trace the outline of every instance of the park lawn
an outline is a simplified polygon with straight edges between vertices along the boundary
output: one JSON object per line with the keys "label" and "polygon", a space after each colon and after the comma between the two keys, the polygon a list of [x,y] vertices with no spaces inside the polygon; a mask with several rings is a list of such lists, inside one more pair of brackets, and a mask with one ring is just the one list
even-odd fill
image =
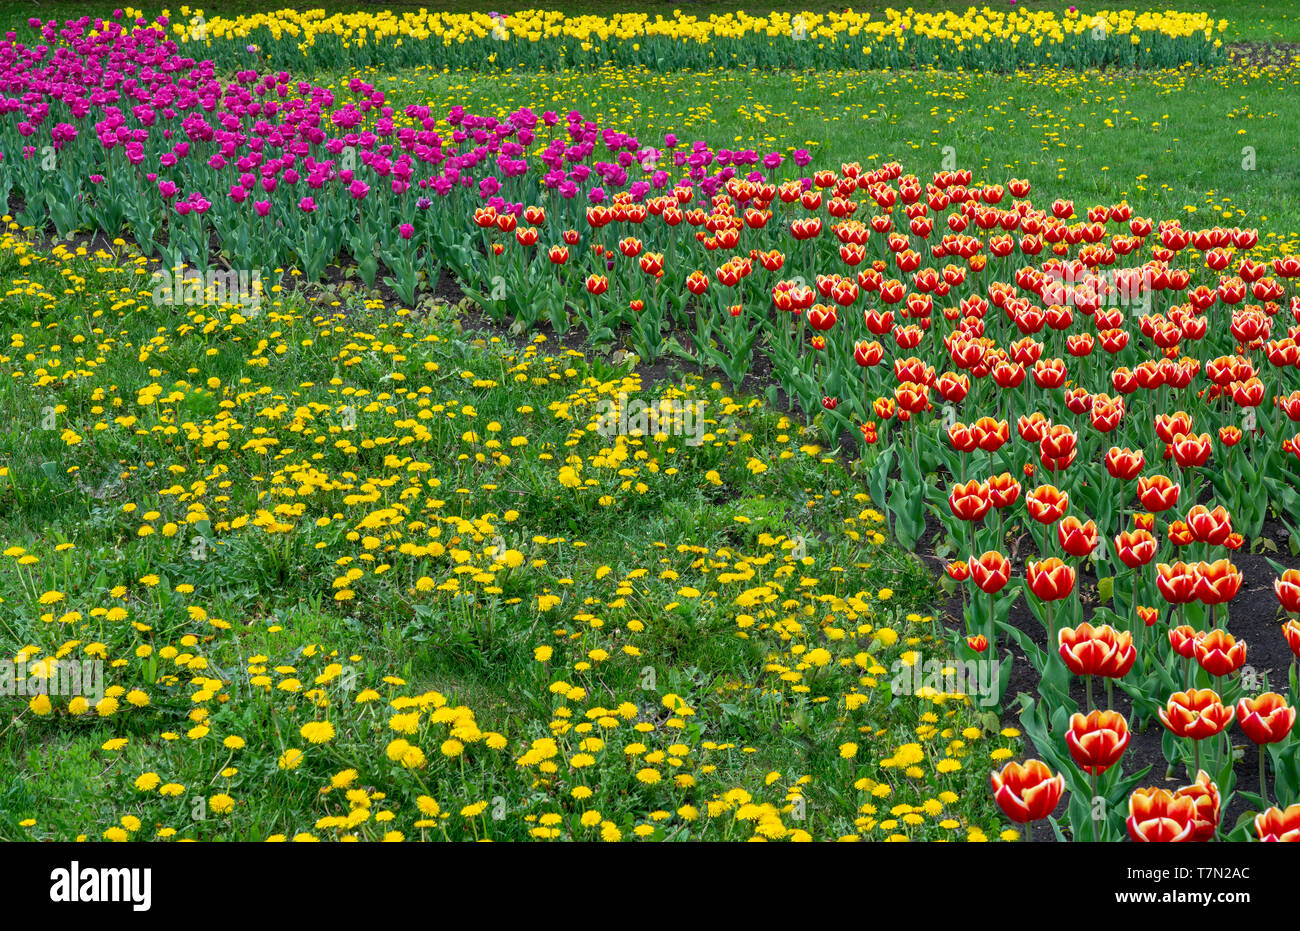
{"label": "park lawn", "polygon": [[[784,415],[695,377],[643,386],[637,375],[538,338],[519,346],[462,331],[454,308],[427,302],[413,313],[366,300],[348,285],[293,298],[271,293],[261,307],[155,306],[145,263],[121,246],[32,248],[11,228],[0,250],[6,297],[0,313],[0,551],[0,651],[10,658],[104,660],[105,697],[2,698],[0,838],[311,838],[994,838],[1006,829],[986,792],[989,767],[1019,750],[1018,734],[952,696],[894,697],[896,671],[951,654],[930,609],[938,593],[922,566],[893,545],[848,466]],[[700,416],[698,433],[669,422],[666,436],[601,435],[601,405],[625,394]]]}

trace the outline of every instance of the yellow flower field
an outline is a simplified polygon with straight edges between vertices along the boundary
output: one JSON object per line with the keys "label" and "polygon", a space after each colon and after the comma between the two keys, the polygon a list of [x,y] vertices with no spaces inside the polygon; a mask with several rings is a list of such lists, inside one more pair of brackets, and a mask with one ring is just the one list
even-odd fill
{"label": "yellow flower field", "polygon": [[[37,683],[69,660],[103,663],[100,694],[30,695],[0,738],[22,775],[0,818],[0,836],[17,838],[329,840],[508,839],[985,839],[1002,831],[983,790],[988,766],[1019,746],[962,699],[927,689],[912,716],[889,709],[892,676],[938,650],[932,620],[909,607],[928,585],[880,533],[881,520],[838,463],[789,420],[695,379],[646,387],[638,377],[538,339],[517,346],[460,332],[453,309],[434,304],[393,314],[344,287],[308,304],[269,288],[263,311],[200,303],[163,314],[149,302],[153,266],[124,246],[36,248],[11,224],[0,246],[5,283],[0,506],[8,517],[0,575],[5,650]],[[699,416],[699,435],[601,435],[601,417],[641,399]]]}
{"label": "yellow flower field", "polygon": [[448,66],[559,68],[593,64],[644,65],[661,70],[742,64],[775,67],[874,67],[926,63],[1002,69],[1018,65],[1048,63],[1074,67],[1113,64],[1162,67],[1186,61],[1205,62],[1218,59],[1227,22],[1204,12],[1103,10],[1093,12],[1002,9],[973,6],[935,12],[903,10],[825,12],[717,13],[706,15],[620,12],[609,15],[567,15],[555,9],[501,13],[281,10],[229,17],[183,7],[169,26],[176,40],[223,61],[247,60],[250,53],[281,65],[299,61],[327,67],[381,62],[397,67],[427,61],[432,48]]}

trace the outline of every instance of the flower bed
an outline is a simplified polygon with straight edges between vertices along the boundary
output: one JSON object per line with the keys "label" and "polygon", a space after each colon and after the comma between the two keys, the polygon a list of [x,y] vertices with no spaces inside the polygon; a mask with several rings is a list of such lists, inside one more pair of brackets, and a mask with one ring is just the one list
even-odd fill
{"label": "flower bed", "polygon": [[[1243,578],[1232,557],[1243,546],[1279,548],[1262,530],[1275,519],[1295,553],[1300,410],[1298,256],[1262,254],[1254,228],[1184,228],[1177,220],[1138,216],[1126,203],[1085,205],[1036,195],[1025,178],[981,179],[955,166],[923,180],[897,164],[814,166],[805,152],[728,151],[668,136],[654,146],[581,117],[520,109],[504,120],[454,110],[443,119],[416,105],[394,113],[379,90],[354,78],[349,102],[288,74],[242,71],[223,83],[212,61],[187,60],[159,29],[110,26],[91,36],[82,23],[44,29],[55,48],[0,44],[2,192],[23,197],[26,222],[129,233],[169,266],[246,262],[259,270],[295,263],[309,280],[347,256],[367,286],[383,280],[408,304],[445,268],[491,317],[521,333],[543,324],[605,345],[621,340],[647,363],[668,355],[720,370],[738,386],[764,356],[787,394],[831,441],[861,435],[860,478],[903,546],[914,548],[937,522],[949,578],[968,593],[953,650],[970,663],[992,662],[1011,644],[1037,670],[1037,696],[1021,700],[1026,731],[1053,769],[1011,766],[993,779],[1000,803],[1014,821],[1042,819],[1069,786],[1069,836],[1119,838],[1151,839],[1247,835],[1219,818],[1235,798],[1261,814],[1258,835],[1294,834],[1300,779],[1293,725],[1297,674],[1249,666],[1244,643],[1228,632]],[[1136,788],[1148,771],[1122,772],[1130,726],[1165,727],[1162,753],[1192,784],[1177,794]],[[1237,787],[1229,729],[1234,721],[1259,753],[1260,792]],[[1278,567],[1270,582],[1285,613],[1300,613],[1300,571]],[[1095,680],[1130,703],[1129,720],[1096,705]],[[1274,632],[1300,656],[1300,628],[1294,620]],[[1009,619],[1021,599],[1045,637]],[[990,682],[993,702],[1005,698],[1004,676]],[[1011,549],[1031,550],[1020,571]]]}
{"label": "flower bed", "polygon": [[605,64],[675,70],[718,67],[799,68],[884,68],[932,66],[948,69],[1009,70],[1029,66],[1156,68],[1223,60],[1219,36],[1227,25],[1204,13],[1105,11],[1093,13],[1007,10],[972,7],[935,13],[889,10],[880,13],[776,13],[758,17],[741,12],[699,17],[678,12],[670,17],[618,12],[609,16],[566,16],[557,11],[530,10],[513,13],[337,13],[287,9],[254,15],[205,20],[201,13],[167,23],[173,38],[226,66],[238,66],[254,58],[281,67],[348,68],[370,64],[423,65],[491,70],[584,68]]}

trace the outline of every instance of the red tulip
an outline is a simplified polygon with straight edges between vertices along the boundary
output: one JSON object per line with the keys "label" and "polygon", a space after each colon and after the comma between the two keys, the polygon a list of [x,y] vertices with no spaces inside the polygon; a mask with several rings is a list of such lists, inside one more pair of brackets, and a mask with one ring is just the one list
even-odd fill
{"label": "red tulip", "polygon": [[1183,411],[1178,411],[1172,414],[1158,414],[1155,418],[1155,429],[1158,436],[1164,443],[1172,443],[1175,436],[1180,433],[1185,434],[1190,433],[1193,422],[1191,416]]}
{"label": "red tulip", "polygon": [[1227,559],[1221,559],[1211,563],[1200,562],[1195,566],[1196,586],[1196,597],[1207,605],[1216,605],[1225,603],[1235,598],[1244,580],[1239,570]]}
{"label": "red tulip", "polygon": [[1051,359],[1041,359],[1034,364],[1033,377],[1037,386],[1049,390],[1061,387],[1067,378],[1067,372],[1064,360],[1057,358]]}
{"label": "red tulip", "polygon": [[989,478],[988,483],[991,504],[994,508],[1001,509],[1009,506],[1019,499],[1021,491],[1021,485],[1010,473],[1006,472]]}
{"label": "red tulip", "polygon": [[1218,435],[1221,444],[1226,447],[1232,447],[1237,445],[1241,440],[1243,436],[1242,431],[1237,427],[1233,425],[1219,427]]}
{"label": "red tulip", "polygon": [[1192,800],[1194,810],[1192,835],[1187,839],[1193,842],[1206,842],[1212,840],[1219,825],[1221,800],[1218,788],[1205,771],[1199,770],[1195,781],[1191,785],[1179,788],[1174,794],[1176,798]]}
{"label": "red tulip", "polygon": [[833,328],[837,321],[837,310],[832,306],[818,303],[808,310],[807,316],[808,324],[813,330],[821,332],[827,331]]}
{"label": "red tulip", "polygon": [[1176,627],[1171,627],[1168,633],[1170,645],[1179,656],[1185,659],[1191,659],[1195,654],[1195,642],[1204,634],[1189,625],[1181,625]]}
{"label": "red tulip", "polygon": [[963,484],[959,483],[955,484],[950,492],[949,501],[951,511],[960,521],[975,521],[983,517],[991,507],[991,500],[988,486],[980,481],[973,479]]}
{"label": "red tulip", "polygon": [[873,367],[879,363],[883,357],[883,348],[879,342],[860,340],[855,343],[854,354],[856,364],[862,367]]}
{"label": "red tulip", "polygon": [[935,379],[935,369],[920,359],[913,356],[905,359],[896,358],[893,365],[895,377],[900,383],[907,382],[913,382],[928,386],[934,385]]}
{"label": "red tulip", "polygon": [[1233,533],[1230,517],[1226,509],[1217,505],[1212,512],[1206,506],[1197,504],[1188,513],[1186,522],[1194,540],[1214,546],[1223,545]]}
{"label": "red tulip", "polygon": [[[1300,570],[1294,569],[1289,569],[1284,571],[1280,577],[1273,582],[1276,595],[1283,609],[1289,613],[1300,613]],[[1300,657],[1300,651],[1294,644],[1292,650]]]}
{"label": "red tulip", "polygon": [[1270,808],[1256,816],[1254,823],[1255,832],[1262,842],[1300,842],[1300,802],[1289,806],[1284,810],[1276,807]]}
{"label": "red tulip", "polygon": [[991,453],[996,451],[1009,440],[1009,425],[1007,421],[1001,421],[988,417],[981,417],[971,427],[972,434],[975,438],[978,446],[981,450]]}
{"label": "red tulip", "polygon": [[1255,407],[1260,405],[1264,398],[1265,390],[1263,382],[1257,377],[1252,377],[1244,381],[1235,382],[1230,386],[1234,403],[1243,407]]}
{"label": "red tulip", "polygon": [[1200,666],[1213,676],[1223,676],[1235,671],[1244,664],[1246,656],[1246,642],[1238,641],[1230,634],[1225,631],[1215,629],[1195,639],[1194,656]]}
{"label": "red tulip", "polygon": [[1126,675],[1132,667],[1136,657],[1130,633],[1117,631],[1108,625],[1094,627],[1086,621],[1075,628],[1063,627],[1058,633],[1058,650],[1069,671],[1080,676],[1098,675],[1110,678],[1120,678]]}
{"label": "red tulip", "polygon": [[991,773],[991,782],[996,801],[1009,819],[1017,823],[1025,823],[1043,819],[1052,813],[1059,803],[1064,789],[1064,778],[1059,774],[1055,774],[1040,760],[1030,759],[1023,766],[1013,761],[1006,764],[1001,771]]}
{"label": "red tulip", "polygon": [[1110,399],[1105,395],[1099,395],[1094,398],[1094,402],[1090,414],[1090,421],[1093,427],[1100,432],[1105,433],[1111,432],[1117,428],[1125,412],[1125,405],[1123,399]]}
{"label": "red tulip", "polygon": [[1157,563],[1157,589],[1165,600],[1171,604],[1186,604],[1196,599],[1197,585],[1197,575],[1193,566],[1180,561],[1171,564]]}
{"label": "red tulip", "polygon": [[1061,491],[1052,485],[1043,485],[1035,488],[1026,494],[1026,505],[1031,517],[1038,522],[1046,524],[1054,523],[1062,517],[1068,507],[1069,501],[1068,494]]}
{"label": "red tulip", "polygon": [[946,574],[956,582],[963,582],[970,578],[970,573],[969,562],[965,560],[959,561],[950,561],[945,568]]}
{"label": "red tulip", "polygon": [[1079,333],[1068,336],[1066,342],[1067,350],[1072,356],[1079,357],[1084,357],[1090,355],[1093,351],[1095,347],[1095,340],[1091,333]]}
{"label": "red tulip", "polygon": [[918,413],[926,409],[929,405],[929,385],[908,381],[900,384],[895,390],[895,398],[899,406],[909,413]]}
{"label": "red tulip", "polygon": [[1137,495],[1146,510],[1153,512],[1161,512],[1174,506],[1177,502],[1180,491],[1180,486],[1164,475],[1155,475],[1138,478]]}
{"label": "red tulip", "polygon": [[1157,549],[1155,538],[1146,530],[1139,529],[1131,532],[1123,531],[1114,538],[1116,553],[1120,560],[1129,568],[1137,568],[1147,564],[1155,556]]}
{"label": "red tulip", "polygon": [[1130,837],[1136,842],[1185,842],[1191,839],[1196,823],[1196,807],[1194,799],[1186,796],[1178,797],[1167,789],[1152,787],[1134,790],[1129,800],[1129,816],[1126,823]]}
{"label": "red tulip", "polygon": [[1300,623],[1294,620],[1290,620],[1283,625],[1283,633],[1288,645],[1297,659],[1300,659]]}
{"label": "red tulip", "polygon": [[1222,731],[1232,722],[1234,715],[1233,709],[1223,705],[1217,692],[1211,689],[1193,689],[1182,692],[1176,692],[1169,699],[1165,707],[1158,710],[1158,715],[1166,727],[1177,736],[1198,740],[1216,735]]}
{"label": "red tulip", "polygon": [[1296,710],[1289,706],[1282,695],[1272,692],[1265,692],[1253,698],[1244,697],[1239,700],[1236,710],[1238,723],[1251,741],[1256,744],[1276,743],[1285,740],[1291,731],[1296,719]]}
{"label": "red tulip", "polygon": [[1211,454],[1212,444],[1208,433],[1196,434],[1176,434],[1171,445],[1174,459],[1181,468],[1199,467],[1205,464]]}
{"label": "red tulip", "polygon": [[1061,471],[1068,467],[1074,460],[1077,454],[1077,435],[1067,425],[1055,425],[1045,430],[1039,444],[1040,460],[1044,468],[1050,471]]}
{"label": "red tulip", "polygon": [[1185,522],[1180,520],[1175,520],[1170,523],[1167,529],[1168,538],[1171,544],[1177,547],[1181,547],[1189,545],[1195,541],[1191,531]]}
{"label": "red tulip", "polygon": [[952,372],[944,372],[938,379],[937,388],[944,399],[952,403],[959,403],[969,394],[970,384],[969,376]]}
{"label": "red tulip", "polygon": [[1069,595],[1073,589],[1075,581],[1075,570],[1056,557],[1051,557],[1038,562],[1028,562],[1027,567],[1027,578],[1030,589],[1041,601],[1052,601],[1063,599]]}
{"label": "red tulip", "polygon": [[1118,762],[1130,741],[1130,735],[1125,718],[1119,712],[1094,710],[1086,716],[1080,713],[1073,714],[1065,740],[1072,758],[1082,771],[1090,775],[1099,775]]}
{"label": "red tulip", "polygon": [[1090,555],[1096,550],[1099,537],[1095,523],[1090,520],[1083,524],[1075,517],[1071,515],[1063,518],[1058,525],[1058,540],[1063,550],[1069,555],[1080,558]]}
{"label": "red tulip", "polygon": [[1046,429],[1050,428],[1050,423],[1042,413],[1036,411],[1029,415],[1020,417],[1017,422],[1017,431],[1021,438],[1027,442],[1038,443]]}
{"label": "red tulip", "polygon": [[968,563],[970,577],[984,593],[993,594],[1004,588],[1010,578],[1011,566],[1009,559],[1004,555],[996,551],[989,551],[977,558],[972,556]]}
{"label": "red tulip", "polygon": [[973,452],[978,446],[976,437],[970,428],[959,422],[954,422],[947,427],[946,433],[950,446],[956,451],[963,454]]}

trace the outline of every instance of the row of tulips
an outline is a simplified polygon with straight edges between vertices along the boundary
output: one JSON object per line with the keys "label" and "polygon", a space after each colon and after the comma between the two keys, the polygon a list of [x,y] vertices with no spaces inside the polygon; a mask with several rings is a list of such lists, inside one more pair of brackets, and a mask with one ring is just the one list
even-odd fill
{"label": "row of tulips", "polygon": [[[1251,718],[1279,723],[1297,700],[1294,669],[1285,699],[1244,664],[1245,644],[1229,632],[1231,604],[1244,580],[1231,554],[1257,539],[1270,513],[1285,522],[1297,511],[1300,301],[1292,292],[1300,257],[1262,254],[1252,228],[1193,229],[1136,215],[1127,204],[1034,203],[1029,180],[977,183],[969,170],[943,170],[924,182],[895,164],[814,169],[807,153],[732,151],[666,137],[657,147],[572,114],[516,112],[504,121],[454,110],[442,120],[417,105],[395,113],[378,89],[354,79],[348,101],[284,73],[239,72],[224,82],[211,61],[188,60],[160,28],[83,21],[41,25],[42,46],[0,41],[0,193],[21,192],[29,221],[128,233],[175,264],[206,266],[213,233],[229,256],[267,267],[293,260],[309,278],[346,256],[369,284],[381,273],[408,304],[444,265],[487,312],[523,331],[545,320],[560,331],[577,325],[595,342],[625,341],[643,360],[674,353],[742,382],[761,352],[785,389],[832,442],[848,431],[862,437],[861,478],[905,545],[918,543],[929,515],[939,519],[951,583],[966,588],[966,632],[954,644],[967,658],[1000,657],[1008,637],[1038,670],[1041,685],[1020,716],[1037,749],[1071,784],[1070,836],[1119,836],[1094,818],[1089,798],[1118,812],[1144,773],[1073,768],[1068,753],[1072,716],[1113,710],[1116,687],[1129,697],[1136,727],[1160,721],[1168,764],[1207,775],[1226,806],[1236,792],[1228,725],[1247,699]],[[1274,783],[1242,796],[1257,810],[1300,802],[1297,744],[1289,724],[1260,756]],[[1300,577],[1279,567],[1275,590],[1287,612],[1299,608]],[[1038,551],[1017,579],[1010,550],[1021,539]],[[1022,594],[1043,636],[1010,619]],[[1095,678],[1105,686],[1105,705],[1093,702]]]}
{"label": "row of tulips", "polygon": [[928,13],[892,9],[879,12],[777,12],[756,16],[740,12],[698,17],[678,10],[667,16],[632,12],[568,17],[558,11],[529,10],[511,13],[369,12],[330,14],[320,10],[282,10],[235,17],[191,15],[166,23],[169,35],[191,53],[213,58],[224,67],[240,67],[257,60],[276,66],[342,70],[371,65],[390,67],[435,65],[456,70],[558,69],[606,66],[676,71],[725,67],[826,69],[924,67],[1002,71],[1031,66],[1158,68],[1223,61],[1221,36],[1226,24],[1203,13],[1108,11],[1091,13],[967,8]]}
{"label": "row of tulips", "polygon": [[[1222,798],[1208,774],[1201,770],[1192,784],[1173,790],[1155,786],[1135,789],[1128,797],[1125,809],[1118,814],[1129,837],[1135,842],[1201,842],[1213,840],[1221,834]],[[992,789],[1001,808],[1010,820],[1025,826],[1027,839],[1032,840],[1032,823],[1049,818],[1058,807],[1066,790],[1065,779],[1040,760],[1032,759],[1023,764],[1011,762],[992,775]],[[1081,768],[1096,769],[1110,767],[1103,761],[1120,757],[1127,742],[1127,732],[1117,733],[1124,720],[1113,713],[1094,712],[1086,717],[1077,714],[1071,722],[1071,752]],[[1233,833],[1267,842],[1300,842],[1300,803],[1281,808],[1275,806],[1259,813]],[[1096,818],[1093,825],[1100,825],[1104,818]]]}

